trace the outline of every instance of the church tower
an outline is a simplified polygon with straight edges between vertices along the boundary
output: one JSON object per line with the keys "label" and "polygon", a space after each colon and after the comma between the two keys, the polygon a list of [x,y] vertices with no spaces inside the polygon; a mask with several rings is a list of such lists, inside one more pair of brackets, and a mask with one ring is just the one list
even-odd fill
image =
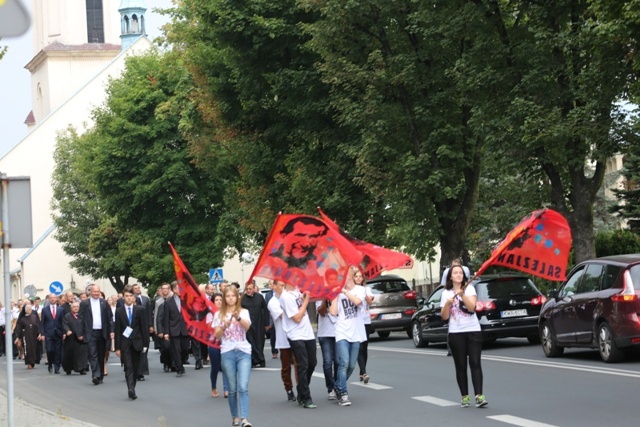
{"label": "church tower", "polygon": [[34,57],[26,66],[31,75],[32,109],[25,122],[31,128],[41,121],[84,85],[121,52],[119,16],[117,8],[117,0],[33,0],[33,37]]}
{"label": "church tower", "polygon": [[131,44],[141,36],[146,36],[145,17],[146,8],[143,0],[122,0],[119,9],[121,20],[121,33],[120,37],[122,45],[122,50],[126,50]]}

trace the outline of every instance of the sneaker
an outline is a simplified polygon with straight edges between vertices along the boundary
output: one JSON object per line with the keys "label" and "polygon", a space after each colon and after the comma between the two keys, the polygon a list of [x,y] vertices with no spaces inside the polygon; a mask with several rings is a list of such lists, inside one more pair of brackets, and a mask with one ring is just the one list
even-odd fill
{"label": "sneaker", "polygon": [[475,399],[476,401],[476,407],[479,408],[484,407],[488,405],[488,401],[486,400],[484,395],[477,395]]}
{"label": "sneaker", "polygon": [[296,401],[296,397],[293,392],[292,390],[288,390],[287,393],[288,402],[289,401]]}
{"label": "sneaker", "polygon": [[368,383],[370,379],[370,377],[365,373],[362,377],[362,382],[363,380],[364,384],[368,384]]}
{"label": "sneaker", "polygon": [[331,390],[328,394],[328,400],[337,400],[337,396],[335,390]]}
{"label": "sneaker", "polygon": [[461,403],[461,407],[466,408],[470,406],[470,399],[469,395],[464,395],[466,396],[462,396]]}
{"label": "sneaker", "polygon": [[351,401],[349,399],[348,394],[343,394],[338,402],[339,406],[349,406],[351,405]]}
{"label": "sneaker", "polygon": [[303,404],[303,406],[304,408],[309,409],[314,409],[318,406],[311,401],[308,401]]}

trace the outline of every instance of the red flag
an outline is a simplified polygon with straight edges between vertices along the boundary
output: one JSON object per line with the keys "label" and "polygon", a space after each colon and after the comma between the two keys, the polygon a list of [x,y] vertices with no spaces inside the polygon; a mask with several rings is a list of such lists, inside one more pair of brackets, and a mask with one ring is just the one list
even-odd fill
{"label": "red flag", "polygon": [[217,306],[202,293],[173,246],[169,241],[170,247],[173,255],[175,272],[180,292],[181,312],[190,336],[206,345],[219,348],[221,342],[215,338],[215,330],[206,324],[206,318],[208,313],[214,314],[217,310]]}
{"label": "red flag", "polygon": [[494,265],[508,267],[552,281],[564,281],[572,241],[571,230],[565,218],[559,213],[550,209],[542,209],[534,212],[522,220],[493,251],[490,258],[484,263],[476,273],[476,277],[480,275],[490,266]]}
{"label": "red flag", "polygon": [[392,270],[398,268],[413,268],[413,260],[410,256],[403,253],[384,248],[380,246],[357,239],[340,229],[337,224],[330,219],[319,207],[318,209],[319,213],[326,224],[332,229],[340,233],[354,245],[361,254],[361,259],[358,264],[363,272],[364,276],[369,280],[378,276],[385,270]]}
{"label": "red flag", "polygon": [[306,215],[278,214],[249,280],[256,276],[282,281],[297,287],[302,291],[309,291],[311,298],[325,298],[332,299],[339,294],[346,280],[348,267],[360,263],[361,255],[349,241],[318,218]]}

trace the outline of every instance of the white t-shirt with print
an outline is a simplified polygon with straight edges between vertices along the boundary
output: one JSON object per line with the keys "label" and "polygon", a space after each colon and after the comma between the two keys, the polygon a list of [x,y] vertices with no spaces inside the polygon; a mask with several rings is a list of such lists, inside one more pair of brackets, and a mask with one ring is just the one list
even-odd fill
{"label": "white t-shirt with print", "polygon": [[274,293],[267,306],[270,314],[273,320],[273,324],[275,329],[276,336],[275,347],[277,349],[289,349],[290,345],[286,335],[283,328],[283,310],[280,304],[279,298]]}
{"label": "white t-shirt with print", "polygon": [[291,291],[283,291],[280,297],[280,304],[284,312],[283,319],[283,328],[288,339],[292,341],[305,340],[314,340],[315,336],[310,321],[308,314],[305,312],[303,317],[300,322],[293,321],[292,317],[296,315],[302,305],[303,297],[299,290],[296,289]]}
{"label": "white t-shirt with print", "polygon": [[[318,314],[317,327],[317,334],[318,338],[323,337],[335,337],[335,323],[337,319],[333,316],[330,315],[327,307],[327,314],[323,316],[323,315]],[[316,301],[316,312],[318,312],[318,308],[323,304],[327,304],[325,300],[320,301]]]}
{"label": "white t-shirt with print", "polygon": [[[366,300],[366,298],[363,298],[362,301],[361,310],[361,314],[365,325],[370,324],[371,324],[371,319],[369,305]],[[362,286],[365,291],[365,295],[369,297],[373,297],[373,295],[371,290],[372,289],[367,286]]]}
{"label": "white t-shirt with print", "polygon": [[[349,342],[362,342],[366,340],[366,333],[360,307],[355,305],[346,295],[341,293],[336,301],[338,305],[338,313],[336,325],[336,342],[340,340],[345,340]],[[363,286],[356,286],[348,292],[355,296],[362,301],[365,296],[365,291]]]}
{"label": "white t-shirt with print", "polygon": [[[251,354],[251,345],[246,338],[246,332],[240,323],[234,318],[233,318],[230,325],[222,334],[220,351],[223,353],[237,349],[245,353]],[[220,317],[220,311],[217,311],[214,315],[212,324],[213,328],[221,326],[223,322]],[[239,315],[241,319],[247,320],[251,324],[249,313],[246,309],[242,309]],[[231,313],[227,313],[225,317],[227,321],[232,318]]]}
{"label": "white t-shirt with print", "polygon": [[[451,333],[469,332],[482,331],[476,314],[474,313],[468,314],[460,309],[461,300],[460,298],[456,298],[450,308],[449,327],[448,331]],[[445,303],[455,295],[454,290],[444,290],[441,299],[441,307],[444,307]],[[465,289],[464,294],[468,296],[477,296],[476,291],[474,286],[469,285]]]}

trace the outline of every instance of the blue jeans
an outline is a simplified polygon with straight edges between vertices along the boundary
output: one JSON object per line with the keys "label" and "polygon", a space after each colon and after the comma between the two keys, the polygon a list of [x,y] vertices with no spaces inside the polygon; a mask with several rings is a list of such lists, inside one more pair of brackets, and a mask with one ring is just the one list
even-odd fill
{"label": "blue jeans", "polygon": [[[221,356],[220,349],[212,347],[207,347],[210,360],[211,368],[210,374],[211,386],[212,390],[217,388],[217,380],[218,374],[221,370]],[[227,378],[223,372],[223,390],[227,393],[229,390],[229,386]]]}
{"label": "blue jeans", "polygon": [[326,387],[328,392],[335,391],[338,368],[338,360],[336,354],[336,348],[335,337],[317,337],[321,348],[323,361],[323,369]]}
{"label": "blue jeans", "polygon": [[232,418],[238,418],[238,402],[240,407],[240,418],[248,418],[249,406],[248,386],[251,369],[251,354],[245,353],[239,350],[232,350],[221,354],[223,375],[226,375],[229,386],[229,405]]}
{"label": "blue jeans", "polygon": [[347,394],[347,381],[354,369],[358,358],[360,343],[358,342],[349,342],[345,340],[340,340],[336,342],[336,352],[338,360],[338,371],[336,383],[336,388],[339,394]]}

